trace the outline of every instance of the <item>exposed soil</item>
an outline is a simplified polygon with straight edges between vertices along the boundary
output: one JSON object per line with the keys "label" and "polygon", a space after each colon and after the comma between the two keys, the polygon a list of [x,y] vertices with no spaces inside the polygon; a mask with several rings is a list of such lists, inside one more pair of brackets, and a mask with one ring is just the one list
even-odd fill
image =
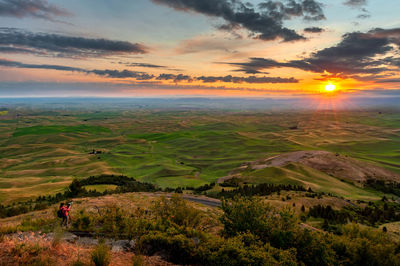
{"label": "exposed soil", "polygon": [[252,167],[256,169],[259,167],[265,168],[271,166],[283,166],[291,162],[300,163],[335,177],[342,179],[346,179],[355,182],[362,183],[369,179],[374,179],[400,182],[400,175],[378,166],[365,162],[360,161],[349,157],[324,151],[300,151],[279,155],[265,160],[260,164],[258,163]]}

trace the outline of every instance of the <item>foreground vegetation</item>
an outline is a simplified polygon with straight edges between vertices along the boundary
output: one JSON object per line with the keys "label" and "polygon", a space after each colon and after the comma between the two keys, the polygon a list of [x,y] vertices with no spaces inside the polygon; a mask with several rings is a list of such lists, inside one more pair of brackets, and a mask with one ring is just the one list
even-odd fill
{"label": "foreground vegetation", "polygon": [[[302,186],[294,185],[279,185],[263,183],[256,185],[252,185],[242,184],[238,178],[230,179],[218,185],[214,183],[208,184],[195,188],[191,187],[165,188],[163,189],[150,183],[141,182],[125,176],[103,175],[99,175],[80,180],[74,179],[64,192],[53,195],[42,195],[33,200],[18,202],[8,205],[4,205],[0,204],[0,218],[11,217],[30,212],[49,208],[52,205],[62,201],[71,201],[80,197],[97,197],[101,196],[133,192],[169,192],[205,195],[223,200],[238,197],[269,196],[275,194],[279,195],[283,192],[289,192],[300,194],[306,198],[316,198],[321,199],[324,197],[336,198],[331,194],[327,194],[323,192],[315,192],[310,188],[306,189]],[[347,205],[338,210],[329,205],[314,204],[310,207],[306,218],[304,205],[301,209],[303,221],[307,220],[307,217],[322,218],[324,222],[322,228],[326,231],[339,232],[342,225],[351,222],[355,222],[366,225],[375,227],[385,223],[400,221],[400,204],[393,198],[389,200],[385,195],[380,201],[371,201],[367,202],[359,200],[355,202],[346,201]],[[102,191],[95,190],[99,186],[104,186],[109,188]],[[283,201],[292,199],[289,195],[280,199]]]}
{"label": "foreground vegetation", "polygon": [[[136,254],[151,255],[156,253],[161,254],[169,261],[182,264],[213,265],[339,265],[400,265],[400,244],[391,240],[385,232],[350,223],[342,226],[339,234],[328,233],[311,228],[304,227],[293,210],[289,208],[277,209],[265,203],[259,198],[248,198],[236,197],[232,199],[223,201],[220,214],[216,217],[211,216],[201,209],[195,208],[179,196],[174,195],[171,199],[162,198],[154,202],[148,210],[143,208],[125,209],[115,206],[109,206],[100,210],[101,214],[97,213],[90,213],[84,209],[75,212],[71,230],[79,230],[96,234],[102,237],[132,239],[136,241]],[[43,228],[43,224],[31,222],[25,222],[25,229],[35,229]],[[94,260],[102,256],[101,251],[105,247],[101,247],[92,255]],[[24,229],[20,225],[19,230]],[[12,231],[12,227],[6,230]]]}

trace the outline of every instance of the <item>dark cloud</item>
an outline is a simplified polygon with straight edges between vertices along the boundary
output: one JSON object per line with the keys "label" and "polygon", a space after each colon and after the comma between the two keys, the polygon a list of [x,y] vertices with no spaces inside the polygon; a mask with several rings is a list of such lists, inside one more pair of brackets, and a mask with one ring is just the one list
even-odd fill
{"label": "dark cloud", "polygon": [[200,80],[207,83],[224,82],[231,83],[297,83],[300,81],[296,79],[292,77],[292,78],[270,77],[259,77],[255,76],[245,77],[236,77],[229,75],[225,76],[219,77],[210,76],[206,76],[198,77],[197,80]]}
{"label": "dark cloud", "polygon": [[135,67],[152,68],[167,68],[166,66],[158,65],[147,63],[121,63],[125,65],[126,66],[131,67]]}
{"label": "dark cloud", "polygon": [[139,80],[148,80],[154,78],[154,76],[141,72],[132,71],[126,70],[118,71],[120,70],[89,70],[81,68],[58,65],[36,64],[27,64],[15,61],[4,59],[0,59],[0,66],[12,67],[19,68],[36,69],[40,69],[57,70],[62,71],[79,72],[89,74],[94,74],[100,76],[115,78],[135,78]]}
{"label": "dark cloud", "polygon": [[36,69],[40,69],[59,70],[63,71],[82,72],[88,72],[84,70],[84,69],[72,67],[57,65],[37,64],[27,64],[19,62],[0,58],[0,66],[12,67],[19,68]]}
{"label": "dark cloud", "polygon": [[173,80],[174,82],[178,82],[183,81],[192,82],[193,80],[194,79],[190,76],[182,74],[174,75],[176,74],[160,74],[157,78],[157,80]]}
{"label": "dark cloud", "polygon": [[0,16],[9,16],[21,18],[24,17],[35,17],[48,20],[54,21],[54,17],[63,16],[69,16],[70,14],[68,11],[53,4],[49,4],[47,0],[0,0]]}
{"label": "dark cloud", "polygon": [[182,81],[191,82],[195,80],[201,81],[205,83],[225,82],[230,83],[297,83],[299,80],[292,78],[268,77],[258,77],[254,76],[246,77],[235,77],[231,76],[219,77],[208,76],[196,77],[192,77],[188,75],[180,74],[177,75],[173,74],[161,74],[156,77],[155,75],[142,72],[126,70],[97,70],[99,69],[90,70],[81,68],[58,65],[34,64],[27,64],[0,58],[0,66],[19,68],[36,69],[43,69],[64,71],[77,72],[88,74],[93,74],[104,77],[123,79],[128,78],[133,78],[140,81],[161,80],[173,81],[177,83]]}
{"label": "dark cloud", "polygon": [[294,0],[289,0],[285,1],[264,1],[258,6],[269,15],[269,16],[281,21],[285,20],[289,20],[295,17],[302,17],[306,20],[311,21],[316,21],[326,19],[322,9],[322,4],[313,0],[303,0],[298,2]]}
{"label": "dark cloud", "polygon": [[348,6],[353,7],[359,8],[363,6],[367,5],[367,0],[348,0],[343,3],[343,4]]}
{"label": "dark cloud", "polygon": [[396,78],[394,79],[385,79],[377,80],[374,82],[381,83],[400,83],[400,78]]}
{"label": "dark cloud", "polygon": [[250,84],[259,83],[298,83],[298,80],[293,78],[269,77],[258,77],[254,76],[244,77],[235,77],[230,75],[224,76],[207,76],[193,77],[186,75],[181,74],[177,75],[171,74],[161,74],[156,80],[172,80],[175,82],[184,81],[191,82],[195,80],[204,82],[205,83],[213,83],[217,82],[234,83],[252,83]]}
{"label": "dark cloud", "polygon": [[150,80],[154,78],[154,75],[141,72],[126,70],[87,70],[86,73],[91,73],[95,74],[99,76],[103,76],[113,78],[134,78],[138,80]]}
{"label": "dark cloud", "polygon": [[367,33],[370,34],[371,38],[378,38],[387,39],[389,42],[394,43],[398,46],[400,46],[400,28],[388,29],[376,28],[372,30]]}
{"label": "dark cloud", "polygon": [[304,31],[304,32],[313,33],[320,33],[325,31],[325,29],[318,27],[307,27],[309,28],[305,28]]}
{"label": "dark cloud", "polygon": [[128,67],[136,67],[149,68],[160,69],[164,69],[172,71],[184,71],[181,69],[175,68],[171,67],[173,68],[167,66],[154,64],[148,63],[124,62],[119,62],[119,64],[124,65]]}
{"label": "dark cloud", "polygon": [[12,28],[0,28],[0,49],[14,49],[13,52],[17,52],[17,49],[23,49],[26,53],[28,50],[32,53],[40,55],[45,54],[49,56],[64,57],[93,57],[117,54],[142,54],[147,53],[148,48],[140,44],[123,41],[118,41],[103,39],[99,39],[79,37],[74,37],[55,34],[39,33],[34,33]]}
{"label": "dark cloud", "polygon": [[248,74],[254,74],[261,73],[261,71],[259,70],[268,69],[282,67],[287,67],[286,63],[284,63],[278,62],[272,59],[256,58],[250,58],[250,62],[240,63],[228,63],[231,65],[235,65],[241,67],[236,71],[244,72]]}
{"label": "dark cloud", "polygon": [[[11,46],[0,46],[0,53],[6,53],[11,54],[15,53],[30,54],[38,54],[38,51],[33,51],[29,49],[22,48],[18,48]],[[45,55],[45,53],[42,53],[42,55]]]}
{"label": "dark cloud", "polygon": [[[317,21],[326,19],[322,9],[322,4],[314,0],[303,0],[302,3],[304,19],[306,20],[313,21]],[[291,2],[295,2],[292,0],[288,1]]]}
{"label": "dark cloud", "polygon": [[399,48],[400,44],[400,28],[387,30],[381,29],[375,29],[366,33],[356,32],[348,33],[344,35],[342,41],[336,45],[313,53],[308,57],[301,60],[293,60],[284,62],[280,62],[272,59],[256,58],[250,58],[250,62],[240,63],[229,63],[240,67],[240,71],[248,73],[258,73],[262,70],[274,68],[280,68],[284,67],[301,69],[303,70],[322,74],[326,71],[332,74],[349,77],[357,77],[357,75],[373,75],[380,74],[387,71],[393,71],[399,74],[399,66],[400,58],[394,55],[400,52]]}
{"label": "dark cloud", "polygon": [[361,14],[356,17],[359,19],[366,19],[371,17],[371,15],[366,13],[362,14]]}
{"label": "dark cloud", "polygon": [[200,13],[205,15],[224,19],[227,24],[220,26],[225,30],[234,30],[240,27],[249,30],[253,37],[264,40],[274,40],[278,38],[282,39],[286,41],[304,40],[306,38],[293,30],[283,26],[283,21],[291,19],[295,17],[301,17],[307,20],[321,20],[325,18],[322,8],[322,4],[313,0],[305,0],[299,1],[295,0],[281,1],[265,1],[260,4],[257,9],[249,3],[245,3],[239,0],[151,0],[156,3],[165,5],[177,10],[186,12],[190,11]]}

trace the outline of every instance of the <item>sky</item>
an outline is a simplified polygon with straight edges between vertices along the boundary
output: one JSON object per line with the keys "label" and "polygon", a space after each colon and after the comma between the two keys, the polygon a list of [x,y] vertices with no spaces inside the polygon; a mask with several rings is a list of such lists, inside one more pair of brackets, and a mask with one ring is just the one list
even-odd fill
{"label": "sky", "polygon": [[[400,21],[398,17],[399,0],[246,0],[35,0],[0,0],[0,97],[154,97],[218,96],[223,97],[282,97],[311,95],[334,96],[339,94],[348,95],[365,95],[369,97],[398,97],[400,93]],[[328,84],[336,85],[334,91],[324,90]]]}

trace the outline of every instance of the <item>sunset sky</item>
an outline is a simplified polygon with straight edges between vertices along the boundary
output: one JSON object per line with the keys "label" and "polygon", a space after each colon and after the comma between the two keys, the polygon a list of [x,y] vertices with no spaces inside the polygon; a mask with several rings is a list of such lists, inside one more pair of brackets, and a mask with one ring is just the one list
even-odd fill
{"label": "sunset sky", "polygon": [[[69,0],[0,0],[0,97],[25,96],[88,96],[137,97],[160,96],[204,96],[261,97],[331,94],[400,95],[400,0],[279,0],[275,1],[255,0]],[[337,87],[334,92],[323,89],[330,83]]]}

